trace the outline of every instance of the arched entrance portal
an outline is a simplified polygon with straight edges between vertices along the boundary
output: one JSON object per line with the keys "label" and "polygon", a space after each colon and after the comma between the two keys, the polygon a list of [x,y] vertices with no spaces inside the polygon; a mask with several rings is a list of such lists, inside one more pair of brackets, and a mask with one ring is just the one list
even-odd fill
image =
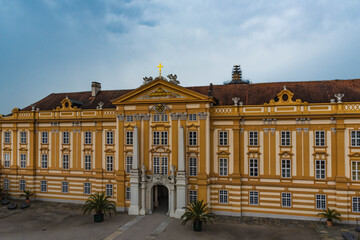
{"label": "arched entrance portal", "polygon": [[168,188],[162,185],[156,185],[152,187],[153,203],[153,213],[160,213],[167,214],[168,216],[169,208],[169,193]]}

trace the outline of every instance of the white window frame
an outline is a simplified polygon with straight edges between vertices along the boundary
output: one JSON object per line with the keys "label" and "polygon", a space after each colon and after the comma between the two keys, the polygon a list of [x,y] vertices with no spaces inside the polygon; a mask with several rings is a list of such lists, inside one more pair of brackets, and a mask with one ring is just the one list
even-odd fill
{"label": "white window frame", "polygon": [[131,173],[132,166],[133,160],[133,156],[129,155],[127,156],[126,157],[126,171],[127,173]]}
{"label": "white window frame", "polygon": [[42,134],[42,141],[41,139],[42,144],[48,144],[49,140],[48,142],[49,138],[49,133],[47,131],[43,131]]}
{"label": "white window frame", "polygon": [[156,156],[154,156],[153,159],[153,174],[160,174],[160,157]]}
{"label": "white window frame", "polygon": [[326,208],[326,195],[324,194],[316,194],[316,209],[321,210],[327,209]]}
{"label": "white window frame", "polygon": [[48,167],[48,154],[41,154],[41,168],[43,169],[47,169]]}
{"label": "white window frame", "polygon": [[131,200],[131,187],[126,187],[125,200]]}
{"label": "white window frame", "polygon": [[189,131],[189,146],[197,146],[197,131]]}
{"label": "white window frame", "polygon": [[189,157],[189,176],[197,176],[197,157]]}
{"label": "white window frame", "polygon": [[106,131],[106,144],[109,145],[113,145],[114,143],[113,139],[114,135],[114,132],[112,131]]}
{"label": "white window frame", "polygon": [[161,175],[168,175],[168,157],[161,157]]}
{"label": "white window frame", "polygon": [[326,179],[326,161],[324,160],[315,160],[315,175],[316,179]]}
{"label": "white window frame", "polygon": [[24,179],[20,179],[19,182],[19,190],[22,191],[26,190],[26,180]]}
{"label": "white window frame", "polygon": [[[360,161],[351,161],[351,175],[352,175],[351,177],[352,181],[360,181]],[[355,169],[354,167],[355,165]]]}
{"label": "white window frame", "polygon": [[360,197],[352,197],[352,212],[355,212],[360,213]]}
{"label": "white window frame", "polygon": [[90,131],[85,131],[84,134],[84,140],[85,144],[92,144],[92,132]]}
{"label": "white window frame", "polygon": [[259,192],[257,191],[249,191],[249,205],[259,205]]}
{"label": "white window frame", "polygon": [[69,161],[70,155],[68,154],[63,154],[62,159],[62,169],[65,170],[69,170]]}
{"label": "white window frame", "polygon": [[20,168],[26,168],[27,162],[27,155],[25,153],[21,153],[20,156]]}
{"label": "white window frame", "polygon": [[126,145],[133,145],[133,138],[134,132],[132,131],[126,131]]}
{"label": "white window frame", "polygon": [[281,177],[284,178],[291,178],[291,160],[289,159],[281,159]]}
{"label": "white window frame", "polygon": [[197,190],[189,190],[189,203],[196,202],[197,202],[197,196],[198,198],[197,194]]}
{"label": "white window frame", "polygon": [[352,130],[350,136],[351,134],[351,146],[357,147],[360,146],[360,131],[358,130]]}
{"label": "white window frame", "polygon": [[154,131],[153,134],[153,145],[160,145],[160,131]]}
{"label": "white window frame", "polygon": [[220,191],[219,189],[219,203],[222,204],[228,204],[228,190],[225,190],[221,189]]}
{"label": "white window frame", "polygon": [[114,157],[111,155],[107,155],[106,158],[106,171],[110,172],[113,171],[113,166],[114,160],[113,162]]}
{"label": "white window frame", "polygon": [[134,116],[132,115],[126,115],[126,122],[134,122]]}
{"label": "white window frame", "polygon": [[62,181],[62,193],[69,193],[69,182],[67,181]]}
{"label": "white window frame", "polygon": [[41,180],[40,185],[40,191],[43,192],[47,192],[47,180]]}
{"label": "white window frame", "polygon": [[92,156],[90,155],[85,155],[84,158],[84,170],[88,171],[92,170],[92,163],[91,159],[92,161]]}
{"label": "white window frame", "polygon": [[11,157],[10,153],[4,153],[4,167],[6,168],[10,168]]}
{"label": "white window frame", "polygon": [[84,185],[84,195],[90,195],[91,193],[91,183],[89,182],[85,182]]}
{"label": "white window frame", "polygon": [[324,130],[319,131],[321,130],[317,131],[315,131],[315,146],[325,146],[326,141],[326,137],[325,137],[326,135]]}
{"label": "white window frame", "polygon": [[166,131],[161,131],[161,145],[168,145],[168,132]]}
{"label": "white window frame", "polygon": [[153,117],[153,122],[160,122],[160,114],[154,114]]}
{"label": "white window frame", "polygon": [[189,122],[190,121],[197,121],[197,114],[192,113],[188,115]]}
{"label": "white window frame", "polygon": [[113,195],[113,184],[106,184],[106,196],[108,196],[112,197]]}
{"label": "white window frame", "polygon": [[153,134],[153,145],[168,145],[168,131],[154,131]]}
{"label": "white window frame", "polygon": [[222,146],[228,146],[228,131],[219,131],[219,145]]}
{"label": "white window frame", "polygon": [[161,114],[161,122],[168,122],[168,115],[166,114]]}
{"label": "white window frame", "polygon": [[25,131],[21,131],[20,134],[20,143],[22,144],[26,144],[27,142],[27,132]]}
{"label": "white window frame", "polygon": [[4,179],[3,182],[3,186],[4,190],[9,190],[10,188],[10,180],[8,179]]}
{"label": "white window frame", "polygon": [[291,193],[287,192],[282,192],[281,195],[281,203],[282,207],[286,207],[290,208],[292,205]]}
{"label": "white window frame", "polygon": [[228,158],[219,158],[219,176],[228,176]]}
{"label": "white window frame", "polygon": [[257,158],[250,158],[249,161],[249,176],[252,177],[258,177],[259,175],[259,162]]}
{"label": "white window frame", "polygon": [[281,146],[291,146],[291,131],[281,131]]}
{"label": "white window frame", "polygon": [[68,131],[64,131],[66,132],[63,132],[63,144],[70,144],[70,133]]}
{"label": "white window frame", "polygon": [[7,144],[11,143],[11,132],[10,131],[6,131],[5,133],[4,131],[4,143]]}
{"label": "white window frame", "polygon": [[249,145],[252,146],[258,146],[258,131],[250,131],[249,134]]}

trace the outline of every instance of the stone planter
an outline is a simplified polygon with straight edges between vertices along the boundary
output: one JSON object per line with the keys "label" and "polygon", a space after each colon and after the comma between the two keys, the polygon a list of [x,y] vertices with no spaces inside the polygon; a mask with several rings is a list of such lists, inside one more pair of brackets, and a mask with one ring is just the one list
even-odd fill
{"label": "stone planter", "polygon": [[193,230],[196,231],[201,232],[202,230],[202,222],[200,221],[194,221],[193,224]]}
{"label": "stone planter", "polygon": [[102,222],[104,219],[104,214],[102,213],[98,214],[94,214],[94,222]]}

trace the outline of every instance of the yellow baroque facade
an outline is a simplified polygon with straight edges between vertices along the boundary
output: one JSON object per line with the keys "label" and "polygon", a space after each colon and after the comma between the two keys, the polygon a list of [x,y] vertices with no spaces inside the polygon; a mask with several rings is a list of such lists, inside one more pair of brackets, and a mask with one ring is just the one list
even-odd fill
{"label": "yellow baroque facade", "polygon": [[37,199],[81,203],[85,201],[91,193],[104,192],[112,197],[118,209],[136,215],[150,214],[161,202],[166,203],[167,213],[172,217],[179,217],[183,212],[182,208],[190,201],[198,199],[207,202],[217,214],[240,216],[256,216],[313,220],[318,219],[316,214],[324,208],[335,208],[346,222],[354,221],[360,212],[360,97],[353,93],[360,89],[360,80],[346,80],[253,84],[234,84],[197,87],[181,87],[173,76],[169,81],[161,76],[154,79],[144,79],[144,84],[135,90],[101,91],[99,83],[94,82],[90,92],[52,94],[25,109],[14,109],[11,114],[0,118],[1,186],[9,190],[12,196],[18,196],[23,189],[33,189]]}

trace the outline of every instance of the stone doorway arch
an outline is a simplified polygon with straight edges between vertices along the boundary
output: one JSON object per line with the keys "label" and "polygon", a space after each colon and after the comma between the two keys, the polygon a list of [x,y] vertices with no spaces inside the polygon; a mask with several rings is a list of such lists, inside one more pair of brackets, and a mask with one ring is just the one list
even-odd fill
{"label": "stone doorway arch", "polygon": [[165,186],[161,184],[154,184],[151,191],[152,195],[151,197],[152,199],[152,209],[149,210],[153,213],[155,212],[158,213],[164,213],[167,215],[169,215],[170,203],[169,199],[170,193],[169,189]]}

